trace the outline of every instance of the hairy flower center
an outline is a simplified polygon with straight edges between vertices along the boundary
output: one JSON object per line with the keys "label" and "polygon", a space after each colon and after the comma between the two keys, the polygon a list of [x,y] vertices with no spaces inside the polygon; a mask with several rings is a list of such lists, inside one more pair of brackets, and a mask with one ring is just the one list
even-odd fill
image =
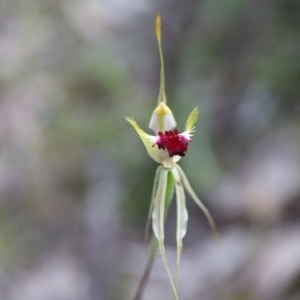
{"label": "hairy flower center", "polygon": [[174,131],[169,130],[171,131],[160,132],[158,133],[159,137],[158,141],[156,143],[159,149],[167,150],[170,157],[173,157],[174,155],[185,156],[185,152],[186,152],[188,148],[188,144],[189,140],[178,132],[178,130],[172,130]]}

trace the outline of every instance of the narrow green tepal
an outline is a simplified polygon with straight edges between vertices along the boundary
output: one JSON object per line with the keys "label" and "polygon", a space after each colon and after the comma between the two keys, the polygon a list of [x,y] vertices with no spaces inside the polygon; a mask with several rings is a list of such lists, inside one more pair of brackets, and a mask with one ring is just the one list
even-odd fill
{"label": "narrow green tepal", "polygon": [[160,13],[157,13],[156,16],[155,29],[156,37],[158,45],[159,55],[161,67],[160,70],[160,87],[158,100],[158,104],[160,104],[160,102],[167,102],[167,100],[165,92],[165,81],[164,66],[164,62],[162,50],[161,35],[161,18]]}
{"label": "narrow green tepal", "polygon": [[162,50],[161,37],[161,17],[158,12],[156,16],[155,29],[156,37],[158,45],[159,54],[160,62],[160,84],[158,100],[157,106],[154,110],[151,118],[149,124],[149,128],[153,130],[156,134],[160,131],[167,130],[171,130],[176,127],[176,123],[175,119],[171,110],[167,105],[167,99],[165,91],[165,84],[164,63]]}

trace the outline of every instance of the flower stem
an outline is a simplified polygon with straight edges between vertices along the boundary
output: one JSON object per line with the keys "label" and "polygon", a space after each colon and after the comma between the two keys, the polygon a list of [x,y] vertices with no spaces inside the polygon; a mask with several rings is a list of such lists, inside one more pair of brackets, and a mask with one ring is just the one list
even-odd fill
{"label": "flower stem", "polygon": [[158,248],[158,243],[157,239],[153,237],[152,239],[151,246],[150,250],[147,264],[143,274],[140,280],[137,290],[133,299],[134,300],[141,300],[146,286],[150,275],[151,271],[155,258]]}

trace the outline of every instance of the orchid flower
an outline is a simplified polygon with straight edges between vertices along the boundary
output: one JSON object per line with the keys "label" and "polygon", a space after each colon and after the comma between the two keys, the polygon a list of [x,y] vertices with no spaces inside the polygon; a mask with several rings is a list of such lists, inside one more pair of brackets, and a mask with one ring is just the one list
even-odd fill
{"label": "orchid flower", "polygon": [[[177,164],[182,157],[187,153],[188,146],[192,139],[198,117],[198,109],[195,107],[187,118],[184,131],[180,133],[176,128],[176,122],[171,110],[167,105],[167,100],[165,92],[164,65],[161,42],[161,15],[157,13],[155,30],[157,40],[161,66],[160,75],[160,88],[157,107],[154,110],[148,127],[153,130],[154,135],[147,134],[144,130],[142,130],[133,118],[126,117],[126,119],[133,127],[136,131],[144,145],[150,157],[160,165],[156,171],[149,213],[148,223],[152,215],[152,227],[154,236],[157,240],[163,263],[165,267],[172,289],[175,299],[178,300],[177,285],[177,277],[183,244],[182,240],[186,234],[188,217],[186,206],[185,190],[203,212],[206,217],[215,236],[218,240],[218,233],[214,222],[212,216],[193,190],[182,168]],[[176,240],[177,246],[176,279],[172,276],[167,258],[164,243],[165,235],[164,228],[166,213],[175,190],[176,196],[177,218]]]}

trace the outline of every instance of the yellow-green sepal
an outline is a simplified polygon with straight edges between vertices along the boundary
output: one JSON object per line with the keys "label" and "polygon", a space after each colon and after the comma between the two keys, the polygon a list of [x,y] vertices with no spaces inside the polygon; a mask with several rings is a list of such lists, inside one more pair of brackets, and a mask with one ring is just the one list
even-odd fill
{"label": "yellow-green sepal", "polygon": [[156,147],[154,147],[154,143],[153,139],[155,139],[155,136],[152,136],[143,131],[139,126],[136,121],[132,118],[126,117],[125,120],[129,122],[133,127],[136,131],[143,143],[145,147],[147,152],[151,158],[155,161],[159,163],[161,163],[162,159],[162,155],[163,157],[165,155],[164,151],[161,150]]}
{"label": "yellow-green sepal", "polygon": [[175,119],[171,110],[167,105],[167,99],[165,91],[165,84],[164,63],[162,50],[161,37],[161,17],[158,12],[156,16],[155,29],[156,37],[158,45],[159,55],[161,67],[160,70],[160,85],[158,99],[157,106],[154,110],[149,124],[149,128],[153,130],[156,134],[160,131],[165,132],[163,131],[168,131],[173,129],[176,127],[176,123]]}

